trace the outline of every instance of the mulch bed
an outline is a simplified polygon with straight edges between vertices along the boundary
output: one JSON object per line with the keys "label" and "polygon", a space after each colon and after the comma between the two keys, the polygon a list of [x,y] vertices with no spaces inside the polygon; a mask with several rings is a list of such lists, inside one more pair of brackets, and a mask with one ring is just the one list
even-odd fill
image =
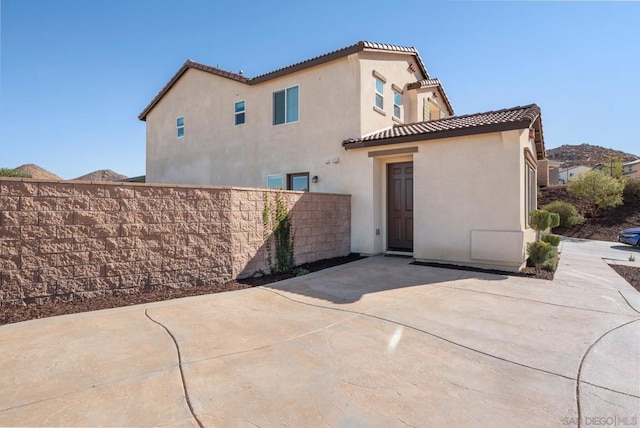
{"label": "mulch bed", "polygon": [[[294,273],[283,273],[230,281],[226,283],[177,289],[152,287],[138,290],[115,291],[111,294],[89,297],[78,295],[41,304],[18,305],[14,304],[0,306],[0,325],[54,316],[85,312],[140,304],[193,296],[245,289],[267,284],[295,277]],[[347,256],[322,260],[297,266],[296,270],[302,269],[313,272],[358,260],[363,258],[355,253]]]}
{"label": "mulch bed", "polygon": [[634,267],[622,265],[609,265],[613,269],[628,282],[638,291],[640,292],[640,267]]}

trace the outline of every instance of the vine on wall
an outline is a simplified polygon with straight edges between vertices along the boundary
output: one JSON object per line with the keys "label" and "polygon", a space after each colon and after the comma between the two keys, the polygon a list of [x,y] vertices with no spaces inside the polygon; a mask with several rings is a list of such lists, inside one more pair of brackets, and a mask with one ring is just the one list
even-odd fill
{"label": "vine on wall", "polygon": [[275,210],[274,210],[268,193],[264,193],[264,206],[262,216],[263,221],[264,239],[267,256],[267,263],[271,273],[282,273],[291,271],[295,267],[294,244],[294,233],[291,220],[291,215],[286,206],[282,192],[278,191],[275,196]]}

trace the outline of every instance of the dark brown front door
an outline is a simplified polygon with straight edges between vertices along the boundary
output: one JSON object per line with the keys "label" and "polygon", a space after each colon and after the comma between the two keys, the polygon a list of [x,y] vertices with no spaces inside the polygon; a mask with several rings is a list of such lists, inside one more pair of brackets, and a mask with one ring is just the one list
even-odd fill
{"label": "dark brown front door", "polygon": [[388,179],[387,183],[388,201],[387,213],[388,219],[388,250],[413,251],[413,162],[406,162],[400,163],[389,164],[387,173]]}

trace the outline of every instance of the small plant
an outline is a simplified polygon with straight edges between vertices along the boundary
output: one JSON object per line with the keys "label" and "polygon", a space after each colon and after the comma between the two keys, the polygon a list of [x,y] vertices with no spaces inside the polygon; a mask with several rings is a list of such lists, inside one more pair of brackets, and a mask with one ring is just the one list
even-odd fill
{"label": "small plant", "polygon": [[544,208],[542,209],[553,213],[557,213],[560,217],[560,222],[559,226],[564,227],[569,227],[583,222],[584,218],[579,214],[575,206],[567,202],[563,201],[554,201],[542,207]]}
{"label": "small plant", "polygon": [[293,274],[297,277],[306,275],[310,273],[310,271],[306,269],[302,268],[297,268],[293,270]]}
{"label": "small plant", "polygon": [[31,178],[31,175],[25,172],[18,170],[10,168],[0,168],[0,177],[8,177],[27,178]]}
{"label": "small plant", "polygon": [[560,222],[560,217],[558,214],[549,212],[544,210],[533,210],[530,214],[530,219],[529,223],[532,228],[536,230],[536,241],[540,241],[540,233],[550,228],[557,227]]}
{"label": "small plant", "polygon": [[558,247],[560,242],[560,237],[559,235],[551,234],[546,234],[541,237],[541,241],[544,242],[548,243],[554,247]]}
{"label": "small plant", "polygon": [[632,253],[630,253],[629,256],[628,260],[630,261],[628,262],[635,262],[635,255]]}
{"label": "small plant", "polygon": [[527,244],[527,251],[530,260],[536,268],[536,272],[539,274],[542,266],[547,260],[553,257],[553,253],[555,249],[552,245],[546,242],[537,241],[535,242],[531,242]]}

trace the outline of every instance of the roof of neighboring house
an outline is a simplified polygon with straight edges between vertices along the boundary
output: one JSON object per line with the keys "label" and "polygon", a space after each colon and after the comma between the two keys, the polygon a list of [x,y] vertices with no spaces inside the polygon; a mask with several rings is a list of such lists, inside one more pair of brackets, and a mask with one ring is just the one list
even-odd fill
{"label": "roof of neighboring house", "polygon": [[337,50],[285,67],[252,78],[248,78],[240,74],[227,71],[199,63],[191,60],[187,60],[178,71],[160,91],[149,104],[140,114],[138,118],[144,121],[147,115],[160,100],[174,85],[187,70],[191,69],[195,69],[233,80],[242,83],[250,85],[257,84],[277,78],[347,56],[356,53],[364,51],[377,51],[409,54],[413,56],[419,69],[426,78],[430,79],[428,72],[417,50],[413,47],[405,47],[396,45],[376,43],[365,41],[361,41],[353,45]]}
{"label": "roof of neighboring house", "polygon": [[424,88],[437,87],[440,91],[442,93],[443,99],[447,107],[452,115],[455,113],[452,106],[441,83],[438,78],[428,78],[430,79],[425,79],[412,83],[407,86],[407,89],[417,89]]}
{"label": "roof of neighboring house", "polygon": [[472,135],[502,131],[531,128],[535,130],[535,142],[538,161],[545,158],[544,138],[543,140],[540,108],[535,103],[501,110],[458,116],[453,116],[442,119],[394,126],[359,138],[344,140],[342,144],[345,149],[349,149],[427,140]]}
{"label": "roof of neighboring house", "polygon": [[637,159],[635,160],[623,163],[622,165],[624,166],[628,166],[640,163],[640,159]]}
{"label": "roof of neighboring house", "polygon": [[[585,169],[589,170],[594,169],[594,167],[583,165],[576,165],[568,167],[565,168],[561,168],[560,171],[561,173],[564,172],[570,171],[576,169]],[[597,166],[601,164],[596,165]]]}

